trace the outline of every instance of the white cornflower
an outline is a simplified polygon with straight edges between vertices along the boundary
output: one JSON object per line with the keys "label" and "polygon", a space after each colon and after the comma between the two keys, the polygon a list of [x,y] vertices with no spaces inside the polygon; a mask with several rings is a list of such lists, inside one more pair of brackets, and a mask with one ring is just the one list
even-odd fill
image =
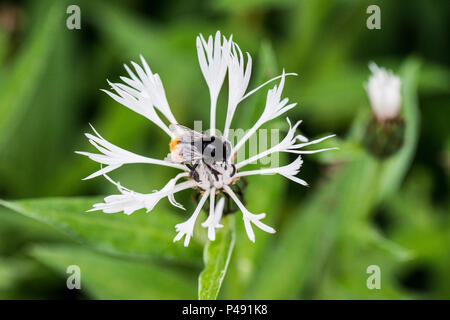
{"label": "white cornflower", "polygon": [[386,121],[397,117],[400,111],[402,101],[401,100],[401,79],[390,71],[379,67],[373,62],[369,63],[369,68],[372,73],[366,86],[366,90],[368,94],[374,115],[380,121]]}
{"label": "white cornflower", "polygon": [[[259,128],[267,122],[283,114],[295,106],[295,103],[288,104],[288,98],[281,98],[286,76],[295,74],[285,72],[246,93],[250,79],[252,59],[247,52],[247,64],[241,50],[231,37],[227,39],[218,31],[214,38],[210,35],[207,42],[202,36],[197,37],[197,50],[200,67],[209,89],[211,101],[211,129],[209,134],[194,131],[178,124],[170,109],[160,77],[153,73],[141,55],[142,67],[132,61],[135,72],[125,65],[129,78],[121,77],[122,83],[109,83],[113,92],[104,90],[109,96],[130,109],[146,117],[170,136],[170,153],[162,160],[145,157],[123,149],[107,141],[92,127],[95,135],[86,132],[86,136],[99,153],[77,152],[101,164],[100,169],[84,179],[89,179],[102,175],[118,188],[119,194],[107,196],[102,203],[95,204],[90,211],[101,210],[106,213],[123,212],[128,215],[139,209],[151,211],[160,200],[167,197],[171,204],[184,210],[183,206],[174,200],[174,194],[187,189],[195,189],[202,194],[198,205],[188,220],[175,226],[177,233],[173,241],[184,239],[184,246],[189,245],[199,213],[209,197],[209,216],[201,225],[208,230],[208,239],[214,241],[216,229],[223,227],[221,222],[226,196],[234,201],[241,212],[246,232],[251,241],[255,241],[253,225],[269,233],[275,233],[274,229],[261,222],[266,213],[255,214],[248,211],[230,186],[242,177],[258,174],[279,174],[299,184],[306,185],[305,181],[296,177],[303,162],[300,155],[334,149],[332,148],[305,151],[300,149],[306,146],[318,143],[333,136],[329,136],[309,142],[304,136],[294,134],[301,121],[292,126],[288,118],[289,129],[284,139],[278,144],[248,159],[236,164],[233,156]],[[129,163],[146,163],[175,168],[182,171],[173,178],[160,190],[145,194],[136,192],[124,187],[109,177],[107,173]],[[280,77],[280,83],[268,91],[265,107],[261,116],[242,138],[233,147],[227,139],[233,117],[239,103],[258,90]],[[298,158],[290,164],[280,167],[246,171],[240,171],[241,168],[275,152],[283,152],[299,154]],[[229,90],[228,105],[223,136],[216,135],[215,117],[217,98],[228,70]],[[181,178],[186,181],[178,182]]]}

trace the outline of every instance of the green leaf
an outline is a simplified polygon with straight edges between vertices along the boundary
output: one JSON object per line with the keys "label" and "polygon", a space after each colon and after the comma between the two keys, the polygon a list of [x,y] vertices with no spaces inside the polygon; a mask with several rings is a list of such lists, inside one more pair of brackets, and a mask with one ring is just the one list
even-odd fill
{"label": "green leaf", "polygon": [[116,258],[95,252],[76,246],[37,246],[32,248],[31,255],[38,260],[56,271],[65,277],[63,281],[69,276],[66,272],[68,266],[75,265],[80,266],[81,280],[81,290],[87,289],[90,295],[97,299],[192,299],[195,291],[195,279],[184,275],[176,271],[173,267]]}
{"label": "green leaf", "polygon": [[11,287],[14,282],[14,278],[15,274],[14,270],[16,269],[16,266],[7,262],[8,261],[0,261],[0,292],[7,289]]}
{"label": "green leaf", "polygon": [[259,10],[263,10],[269,7],[290,7],[296,3],[295,0],[220,0],[211,2],[211,6],[216,10],[233,12],[242,12],[255,10],[255,11]]}
{"label": "green leaf", "polygon": [[200,300],[215,300],[218,294],[225,276],[233,250],[235,241],[234,216],[228,216],[221,221],[224,226],[225,227],[217,232],[215,241],[209,241],[204,248],[204,257],[205,267],[199,277],[199,290],[198,294]]}
{"label": "green leaf", "polygon": [[122,213],[112,214],[105,214],[101,212],[84,212],[91,208],[93,204],[103,200],[98,198],[47,198],[32,200],[8,201],[0,200],[0,204],[24,215],[49,224],[67,233],[75,238],[107,252],[139,257],[152,257],[196,264],[200,262],[201,246],[193,240],[188,248],[184,248],[181,244],[172,241],[175,234],[174,226],[182,220],[169,212],[164,212],[156,210],[148,214],[140,211],[128,216]]}
{"label": "green leaf", "polygon": [[70,241],[69,237],[48,225],[41,223],[36,223],[36,221],[19,214],[8,209],[0,206],[0,240],[0,255],[7,255],[7,256],[15,254],[23,248],[24,244],[34,241],[57,242],[66,241]]}
{"label": "green leaf", "polygon": [[26,277],[32,269],[32,263],[36,263],[33,260],[21,258],[2,257],[0,261],[0,299],[2,299],[2,295],[1,292],[2,290],[6,291],[11,289],[15,283],[19,281],[22,278]]}

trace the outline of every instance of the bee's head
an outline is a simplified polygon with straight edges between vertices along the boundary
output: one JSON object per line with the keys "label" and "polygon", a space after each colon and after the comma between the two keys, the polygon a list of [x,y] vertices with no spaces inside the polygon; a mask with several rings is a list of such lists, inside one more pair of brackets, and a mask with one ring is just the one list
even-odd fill
{"label": "bee's head", "polygon": [[204,139],[202,143],[203,159],[207,162],[211,163],[218,162],[226,162],[229,157],[231,150],[231,143],[226,140],[220,137],[212,136]]}

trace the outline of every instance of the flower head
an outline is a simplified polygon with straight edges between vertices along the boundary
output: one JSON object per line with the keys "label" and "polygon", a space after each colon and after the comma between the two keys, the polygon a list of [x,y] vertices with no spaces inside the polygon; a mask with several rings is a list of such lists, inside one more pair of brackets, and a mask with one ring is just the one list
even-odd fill
{"label": "flower head", "polygon": [[[198,205],[188,220],[175,226],[177,233],[173,241],[181,240],[184,236],[184,246],[188,245],[193,234],[195,225],[201,210],[209,197],[209,216],[201,225],[208,230],[208,239],[214,241],[216,229],[223,227],[221,221],[226,196],[234,201],[241,212],[246,232],[251,241],[255,241],[253,225],[268,233],[275,233],[276,230],[260,221],[266,217],[265,213],[255,214],[248,211],[230,186],[243,177],[258,174],[279,174],[301,185],[308,184],[297,176],[303,161],[300,155],[333,149],[301,150],[303,147],[318,143],[333,136],[310,141],[305,137],[295,133],[300,121],[292,125],[288,118],[289,129],[284,139],[279,143],[239,163],[235,163],[235,153],[267,122],[285,113],[297,105],[282,96],[286,76],[296,74],[282,72],[282,74],[247,92],[250,79],[252,62],[250,54],[246,53],[246,63],[243,53],[237,44],[221,35],[219,30],[214,37],[209,36],[207,40],[202,36],[197,37],[197,50],[200,67],[209,89],[211,104],[210,108],[211,124],[209,134],[192,130],[178,124],[171,110],[159,75],[152,72],[145,59],[141,56],[142,67],[132,61],[133,71],[125,65],[129,77],[121,77],[122,83],[113,83],[108,81],[112,91],[104,90],[110,97],[128,108],[142,115],[161,128],[171,138],[169,155],[162,160],[142,156],[118,147],[105,139],[92,127],[94,134],[86,133],[86,138],[100,153],[77,152],[101,164],[100,169],[84,179],[90,179],[101,175],[117,187],[119,194],[107,196],[102,203],[95,204],[91,211],[100,210],[106,213],[122,212],[130,214],[140,209],[151,211],[160,200],[167,197],[172,205],[184,210],[183,206],[174,199],[175,193],[189,189],[196,189],[201,195]],[[124,165],[133,163],[145,163],[175,168],[181,171],[162,188],[150,193],[139,193],[124,187],[106,174]],[[271,82],[281,78],[280,83],[268,90],[265,107],[260,117],[241,139],[234,146],[227,140],[234,115],[239,103]],[[298,154],[297,159],[288,165],[273,168],[245,171],[240,170],[245,166],[271,154],[281,152]],[[229,81],[228,105],[223,136],[216,135],[216,126],[215,119],[217,99],[227,72]]]}
{"label": "flower head", "polygon": [[397,117],[400,111],[401,105],[401,79],[388,70],[378,67],[374,62],[370,62],[369,67],[372,73],[366,86],[366,90],[368,94],[372,109],[375,116],[379,121],[383,121],[393,119]]}

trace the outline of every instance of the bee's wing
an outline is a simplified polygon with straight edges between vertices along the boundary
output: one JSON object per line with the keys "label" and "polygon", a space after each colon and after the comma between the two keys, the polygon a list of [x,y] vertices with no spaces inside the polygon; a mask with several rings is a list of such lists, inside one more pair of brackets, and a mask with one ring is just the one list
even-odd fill
{"label": "bee's wing", "polygon": [[169,127],[170,130],[179,140],[177,147],[181,156],[185,162],[190,162],[203,159],[201,148],[203,139],[206,137],[201,133],[179,124],[170,124]]}
{"label": "bee's wing", "polygon": [[191,162],[199,160],[201,160],[203,157],[202,153],[194,146],[190,144],[181,144],[180,142],[179,146],[181,155],[185,162]]}
{"label": "bee's wing", "polygon": [[189,143],[198,141],[204,139],[204,135],[201,133],[184,126],[179,124],[170,124],[169,126],[169,130],[173,133],[180,139],[180,142]]}

